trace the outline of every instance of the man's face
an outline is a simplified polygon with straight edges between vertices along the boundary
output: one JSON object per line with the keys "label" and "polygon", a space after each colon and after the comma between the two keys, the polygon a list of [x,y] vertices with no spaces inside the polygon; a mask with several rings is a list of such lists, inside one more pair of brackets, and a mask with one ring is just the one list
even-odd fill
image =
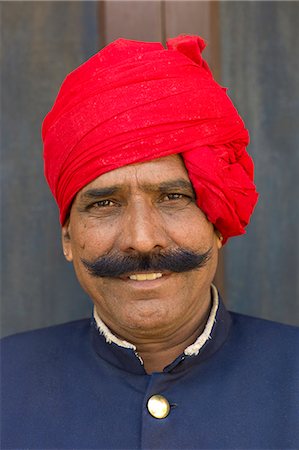
{"label": "man's face", "polygon": [[[174,155],[140,164],[126,166],[102,175],[83,188],[77,195],[72,206],[69,219],[62,231],[64,248],[67,259],[73,262],[77,276],[82,286],[92,299],[101,318],[111,330],[120,336],[134,335],[171,333],[207,309],[210,301],[210,285],[214,276],[217,264],[218,249],[221,245],[212,225],[195,203],[195,197],[187,172],[180,156]],[[91,262],[106,255],[123,256],[156,255],[183,248],[193,252],[204,253],[210,250],[210,257],[203,267],[178,273],[167,270],[139,270],[135,273],[127,273],[120,276],[104,276],[96,277],[88,271],[82,260]]]}

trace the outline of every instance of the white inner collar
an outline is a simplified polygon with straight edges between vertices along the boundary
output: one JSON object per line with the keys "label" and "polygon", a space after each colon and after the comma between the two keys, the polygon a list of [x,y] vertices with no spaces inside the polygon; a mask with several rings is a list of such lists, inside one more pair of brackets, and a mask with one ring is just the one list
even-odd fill
{"label": "white inner collar", "polygon": [[[219,298],[217,288],[213,285],[211,285],[212,302],[212,306],[209,317],[207,321],[206,325],[203,331],[193,344],[189,346],[184,350],[184,354],[188,356],[196,356],[205,343],[211,338],[211,334],[219,304]],[[105,338],[107,343],[114,343],[119,346],[124,348],[133,349],[136,353],[136,346],[124,340],[122,340],[113,334],[110,329],[106,326],[99,316],[97,312],[95,306],[93,311],[94,317],[98,330]]]}

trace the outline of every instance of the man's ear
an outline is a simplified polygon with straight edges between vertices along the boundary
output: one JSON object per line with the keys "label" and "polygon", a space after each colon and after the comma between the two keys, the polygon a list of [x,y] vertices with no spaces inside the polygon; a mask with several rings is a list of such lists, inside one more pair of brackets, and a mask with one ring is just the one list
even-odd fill
{"label": "man's ear", "polygon": [[222,245],[223,240],[223,236],[220,234],[218,237],[218,249],[220,250],[222,248],[223,244]]}
{"label": "man's ear", "polygon": [[70,219],[68,218],[64,225],[62,227],[61,231],[62,243],[63,253],[67,261],[71,262],[73,260],[72,249],[70,231]]}
{"label": "man's ear", "polygon": [[221,249],[223,244],[222,245],[223,238],[222,234],[217,230],[215,228],[215,232],[217,240],[217,246],[219,251]]}

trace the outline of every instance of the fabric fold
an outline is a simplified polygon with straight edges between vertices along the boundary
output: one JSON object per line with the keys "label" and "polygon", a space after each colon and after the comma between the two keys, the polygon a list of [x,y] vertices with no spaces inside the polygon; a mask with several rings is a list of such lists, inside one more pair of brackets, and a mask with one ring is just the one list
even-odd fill
{"label": "fabric fold", "polygon": [[243,233],[258,198],[253,181],[253,163],[246,150],[250,138],[242,120],[223,87],[216,83],[207,64],[202,57],[205,42],[198,36],[179,36],[167,41],[167,50],[159,43],[149,43],[120,39],[107,46],[67,76],[61,87],[53,107],[44,120],[42,132],[44,148],[45,175],[60,209],[60,222],[64,224],[73,200],[79,190],[102,174],[128,164],[140,163],[178,153],[182,156],[197,196],[197,204],[224,237],[224,242],[231,236]]}

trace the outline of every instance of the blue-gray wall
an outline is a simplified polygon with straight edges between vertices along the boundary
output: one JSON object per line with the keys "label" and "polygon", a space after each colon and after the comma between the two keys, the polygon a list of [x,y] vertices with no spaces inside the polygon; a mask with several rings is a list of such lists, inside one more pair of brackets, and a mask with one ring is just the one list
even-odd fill
{"label": "blue-gray wall", "polygon": [[61,251],[59,226],[57,209],[43,175],[42,147],[40,133],[42,119],[51,106],[64,76],[98,50],[97,12],[97,2],[66,2],[1,2],[2,17],[1,22],[1,36],[2,98],[1,105],[2,127],[1,157],[2,213],[1,285],[2,302],[1,309],[2,324],[1,331],[3,335],[14,332],[48,325],[81,317],[90,314],[91,304],[79,286],[74,276],[72,266],[66,263]]}
{"label": "blue-gray wall", "polygon": [[221,60],[222,81],[225,86],[231,87],[231,96],[237,105],[251,133],[251,143],[249,150],[255,161],[256,183],[261,196],[246,237],[239,237],[231,240],[226,249],[225,277],[228,296],[227,300],[230,307],[235,310],[254,315],[295,324],[299,324],[299,268],[298,264],[299,244],[298,222],[299,218],[299,75],[299,3],[283,1],[279,2],[259,2],[221,2],[220,16]]}

